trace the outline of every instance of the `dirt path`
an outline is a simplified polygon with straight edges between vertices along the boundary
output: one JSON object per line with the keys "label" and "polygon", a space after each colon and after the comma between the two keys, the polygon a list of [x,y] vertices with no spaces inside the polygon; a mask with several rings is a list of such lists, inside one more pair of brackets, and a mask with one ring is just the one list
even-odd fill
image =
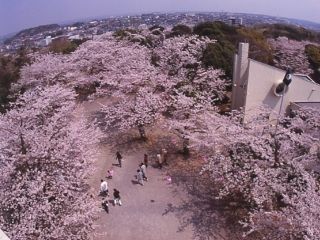
{"label": "dirt path", "polygon": [[[106,239],[111,240],[162,240],[166,239],[182,240],[193,239],[193,231],[190,226],[181,229],[180,223],[178,217],[173,213],[166,213],[168,208],[173,205],[177,205],[181,203],[185,197],[183,193],[178,191],[170,184],[165,180],[165,171],[149,166],[147,170],[149,181],[143,186],[137,184],[134,177],[139,164],[142,160],[146,149],[142,148],[126,151],[122,151],[124,158],[124,162],[122,168],[112,165],[116,164],[114,148],[107,144],[101,144],[99,147],[99,155],[95,162],[96,168],[95,174],[91,178],[89,182],[92,187],[94,192],[98,194],[100,183],[100,179],[104,179],[106,174],[106,170],[113,166],[115,173],[113,179],[107,181],[112,194],[113,188],[117,188],[120,192],[123,205],[121,207],[109,204],[110,213],[108,214],[102,210],[99,214],[99,218],[96,223],[95,234],[94,240],[102,240]],[[91,103],[83,103],[83,112],[88,116],[99,108],[100,104],[96,101]],[[104,104],[107,100],[103,99],[98,101]]]}

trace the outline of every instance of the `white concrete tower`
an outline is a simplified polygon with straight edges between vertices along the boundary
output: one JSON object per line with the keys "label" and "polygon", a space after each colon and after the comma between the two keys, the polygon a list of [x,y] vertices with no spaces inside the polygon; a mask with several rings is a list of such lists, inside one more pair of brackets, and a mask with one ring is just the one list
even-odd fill
{"label": "white concrete tower", "polygon": [[245,106],[246,94],[247,90],[248,68],[249,43],[239,43],[238,54],[234,55],[233,76],[232,92],[231,105],[231,109],[234,110],[238,110],[243,107]]}

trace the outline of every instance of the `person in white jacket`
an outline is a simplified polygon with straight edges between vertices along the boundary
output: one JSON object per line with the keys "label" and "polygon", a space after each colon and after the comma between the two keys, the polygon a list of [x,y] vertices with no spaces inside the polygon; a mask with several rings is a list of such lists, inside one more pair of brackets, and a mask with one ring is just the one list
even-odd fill
{"label": "person in white jacket", "polygon": [[108,184],[106,180],[102,180],[101,178],[100,193],[100,195],[108,195]]}
{"label": "person in white jacket", "polygon": [[162,166],[163,160],[161,154],[157,154],[157,158],[160,170],[161,168],[162,170]]}

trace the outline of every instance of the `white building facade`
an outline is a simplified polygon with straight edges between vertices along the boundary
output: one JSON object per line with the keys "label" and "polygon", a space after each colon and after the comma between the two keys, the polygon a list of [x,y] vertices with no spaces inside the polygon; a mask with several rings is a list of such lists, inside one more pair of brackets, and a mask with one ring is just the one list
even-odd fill
{"label": "white building facade", "polygon": [[0,229],[0,240],[10,240],[4,232]]}
{"label": "white building facade", "polygon": [[[231,106],[233,110],[237,110],[241,109],[245,112],[245,116],[249,116],[252,113],[260,106],[268,106],[276,115],[280,112],[281,96],[275,94],[275,89],[285,76],[286,72],[280,69],[271,66],[248,58],[249,48],[249,43],[240,43],[238,52],[235,56],[233,70],[233,80]],[[288,113],[290,105],[297,102],[311,106],[319,106],[320,102],[320,85],[314,82],[306,76],[299,75],[293,75],[292,81],[283,97],[283,102],[281,110],[281,114]]]}

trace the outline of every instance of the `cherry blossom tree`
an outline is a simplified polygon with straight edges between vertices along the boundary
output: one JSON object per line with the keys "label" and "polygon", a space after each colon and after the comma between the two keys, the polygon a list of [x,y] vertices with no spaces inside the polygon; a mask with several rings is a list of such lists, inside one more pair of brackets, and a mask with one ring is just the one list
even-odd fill
{"label": "cherry blossom tree", "polygon": [[164,106],[161,100],[161,97],[155,94],[149,90],[145,88],[139,90],[135,95],[128,97],[123,98],[117,103],[113,105],[109,106],[102,106],[102,113],[105,115],[103,119],[103,124],[105,124],[107,128],[111,127],[123,132],[123,131],[127,131],[133,128],[137,128],[142,139],[146,139],[145,127],[154,123],[160,116],[161,111]]}
{"label": "cherry blossom tree", "polygon": [[[182,139],[182,147],[187,153],[190,149],[206,160],[202,173],[209,173],[220,199],[235,203],[236,208],[244,211],[235,211],[235,219],[240,222],[246,239],[317,239],[319,233],[319,174],[314,167],[319,165],[320,111],[307,109],[296,111],[292,117],[281,119],[277,132],[268,120],[268,112],[264,109],[243,124],[241,114],[233,112],[228,115],[219,115],[217,107],[226,97],[226,86],[230,84],[220,69],[204,68],[201,59],[206,45],[214,41],[194,35],[189,36],[166,38],[166,30],[154,29],[137,31],[126,31],[123,36],[110,33],[104,34],[84,43],[74,52],[68,55],[51,54],[43,55],[33,55],[33,62],[22,69],[21,78],[15,86],[25,91],[5,115],[0,115],[0,163],[1,175],[0,198],[1,226],[14,239],[87,239],[91,229],[96,209],[93,200],[88,194],[88,186],[85,182],[92,166],[90,161],[100,136],[99,130],[79,116],[75,117],[76,99],[81,89],[95,88],[93,97],[110,96],[115,100],[100,108],[100,125],[105,126],[109,134],[114,130],[122,133],[136,128],[142,139],[146,139],[146,128],[160,121]],[[311,73],[304,54],[305,42],[298,42],[282,38],[270,40],[278,55],[278,67],[289,65],[306,74]],[[281,145],[275,147],[275,137]]]}
{"label": "cherry blossom tree", "polygon": [[[117,103],[113,106],[105,106],[100,110],[104,115],[105,126],[117,126],[122,132],[134,128],[138,128],[141,137],[145,139],[145,126],[153,123],[161,116],[163,112],[168,112],[182,107],[174,106],[183,101],[176,100],[177,96],[183,99],[187,97],[194,102],[193,105],[201,106],[201,104],[214,103],[223,99],[225,95],[226,82],[222,80],[223,71],[214,69],[206,69],[201,66],[201,60],[202,52],[206,44],[212,40],[195,36],[186,38],[180,37],[166,39],[162,39],[162,44],[152,44],[153,47],[140,45],[139,43],[132,43],[132,33],[128,32],[128,36],[119,40],[117,37],[104,35],[93,42],[86,42],[83,49],[77,50],[74,54],[81,54],[84,58],[88,57],[88,51],[101,52],[101,60],[99,60],[101,67],[101,71],[96,75],[100,80],[102,93],[105,85],[113,90],[109,94],[118,99]],[[141,37],[147,36],[153,33],[141,32]],[[154,55],[158,56],[157,61],[153,59]],[[176,69],[173,72],[171,68]]]}
{"label": "cherry blossom tree", "polygon": [[94,206],[95,202],[88,194],[88,185],[84,182],[89,172],[94,151],[93,147],[99,139],[100,133],[78,116],[76,121],[71,114],[75,107],[75,95],[72,91],[57,85],[44,88],[38,87],[24,93],[6,114],[0,116],[0,127],[1,131],[0,142],[1,189],[0,194],[0,207],[1,215],[0,222],[3,230],[7,232],[11,239],[87,239],[88,233],[91,229],[96,210]]}
{"label": "cherry blossom tree", "polygon": [[201,38],[195,35],[187,37],[179,37],[169,38],[164,41],[162,46],[154,49],[152,53],[155,59],[154,64],[158,66],[165,72],[170,76],[177,75],[185,77],[190,71],[197,68],[201,66],[201,59],[203,51],[208,43],[212,43],[212,40],[205,38]]}
{"label": "cherry blossom tree", "polygon": [[21,72],[21,79],[18,84],[25,88],[35,86],[52,85],[58,83],[71,87],[88,86],[92,85],[101,86],[97,88],[97,96],[105,95],[107,90],[117,88],[126,85],[130,82],[132,83],[145,81],[155,75],[159,74],[151,64],[149,56],[149,48],[129,41],[120,41],[111,34],[105,34],[93,40],[83,43],[76,51],[69,55],[49,54],[44,55],[34,54],[33,61],[30,65],[24,67]]}
{"label": "cherry blossom tree", "polygon": [[275,65],[282,69],[286,69],[289,67],[293,68],[297,73],[309,75],[314,72],[310,67],[308,59],[305,53],[305,46],[311,42],[305,41],[298,41],[290,39],[286,37],[279,37],[276,39],[269,39],[268,41],[274,49],[275,53]]}
{"label": "cherry blossom tree", "polygon": [[[240,123],[241,115],[222,116],[208,111],[189,119],[191,127],[188,128],[190,143],[207,161],[202,172],[209,172],[219,193],[218,197],[227,202],[235,202],[236,209],[233,218],[241,222],[245,232],[246,239],[264,238],[269,239],[316,239],[319,234],[319,202],[320,198],[318,177],[320,173],[315,171],[315,166],[319,166],[319,146],[314,144],[319,143],[319,121],[320,113],[316,110],[302,110],[293,118],[284,118],[281,123],[276,133],[274,127],[268,123],[268,113],[264,110],[245,124]],[[275,166],[274,138],[275,134],[280,143],[279,156],[281,164]]]}
{"label": "cherry blossom tree", "polygon": [[[84,182],[90,163],[89,150],[98,140],[100,134],[83,120],[74,120],[71,114],[76,106],[76,94],[82,86],[85,90],[94,85],[96,93],[94,97],[110,95],[117,101],[101,108],[103,116],[102,122],[108,129],[115,128],[123,132],[134,128],[138,130],[141,138],[146,139],[145,128],[166,117],[172,122],[187,121],[191,110],[195,112],[213,105],[225,96],[225,82],[220,78],[223,74],[220,70],[203,68],[201,64],[202,52],[209,40],[195,36],[186,38],[181,37],[165,39],[163,34],[157,35],[152,32],[140,33],[152,42],[151,46],[144,45],[132,38],[119,39],[111,34],[105,34],[84,43],[74,52],[69,55],[50,54],[44,55],[34,55],[32,63],[22,69],[21,78],[15,87],[24,89],[25,93],[18,98],[11,111],[1,117],[0,126],[5,133],[0,139],[1,152],[2,177],[4,182],[0,196],[3,215],[1,223],[10,236],[22,239],[28,238],[47,239],[45,238],[86,239],[91,226],[95,210],[93,201],[88,195],[87,186]],[[36,211],[31,212],[35,206],[40,206]],[[16,229],[22,229],[18,235]],[[184,145],[188,145],[187,137]]]}

